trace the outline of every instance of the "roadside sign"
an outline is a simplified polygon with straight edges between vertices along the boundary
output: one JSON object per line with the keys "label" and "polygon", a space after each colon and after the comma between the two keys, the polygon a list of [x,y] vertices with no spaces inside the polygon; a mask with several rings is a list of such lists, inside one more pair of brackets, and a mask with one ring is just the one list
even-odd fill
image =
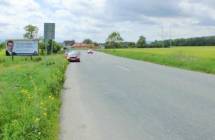
{"label": "roadside sign", "polygon": [[40,41],[36,40],[33,40],[22,39],[18,40],[10,40],[6,41],[6,55],[9,56],[15,56],[13,55],[22,56],[30,56],[37,55],[39,54],[38,47],[38,42]]}
{"label": "roadside sign", "polygon": [[47,42],[47,40],[51,40],[55,39],[55,23],[44,23],[44,38]]}
{"label": "roadside sign", "polygon": [[55,38],[55,23],[44,23],[44,39],[47,51],[47,54],[51,54],[52,53],[53,45],[52,40],[56,39]]}

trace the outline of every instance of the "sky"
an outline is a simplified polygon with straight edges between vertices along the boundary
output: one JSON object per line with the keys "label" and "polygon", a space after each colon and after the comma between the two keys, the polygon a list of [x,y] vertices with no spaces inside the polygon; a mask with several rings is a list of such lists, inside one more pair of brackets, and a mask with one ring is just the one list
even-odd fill
{"label": "sky", "polygon": [[119,32],[125,41],[137,41],[140,35],[145,36],[149,41],[173,38],[182,38],[215,35],[215,0],[0,0],[0,40],[11,39],[13,38],[18,39],[22,38],[24,33],[24,26],[31,24],[39,27],[39,36],[43,36],[43,24],[46,22],[52,22],[56,23],[56,41],[72,40],[81,41],[88,38],[98,42],[104,42],[109,34],[114,31]]}

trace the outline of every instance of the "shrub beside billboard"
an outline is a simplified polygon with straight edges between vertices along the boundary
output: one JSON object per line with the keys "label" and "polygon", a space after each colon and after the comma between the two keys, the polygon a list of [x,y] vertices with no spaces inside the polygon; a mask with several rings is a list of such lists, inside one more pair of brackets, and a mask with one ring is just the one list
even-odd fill
{"label": "shrub beside billboard", "polygon": [[9,56],[13,55],[22,56],[31,56],[38,55],[39,53],[38,44],[38,40],[8,40],[6,43],[6,55]]}

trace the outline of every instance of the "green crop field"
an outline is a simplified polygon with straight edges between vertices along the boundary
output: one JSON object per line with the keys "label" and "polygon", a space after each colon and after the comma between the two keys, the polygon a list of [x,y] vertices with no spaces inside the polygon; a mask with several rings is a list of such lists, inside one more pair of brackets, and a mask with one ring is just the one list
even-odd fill
{"label": "green crop field", "polygon": [[183,68],[186,69],[199,71],[208,73],[212,73],[215,74],[215,47],[177,47],[173,48],[169,48],[141,49],[106,49],[102,51],[104,52],[118,56],[120,56],[134,59],[138,60],[142,60],[155,63],[177,67]]}
{"label": "green crop field", "polygon": [[0,140],[37,140],[41,139],[46,140],[53,140],[58,139],[59,127],[59,113],[61,101],[60,100],[60,91],[62,87],[64,79],[64,73],[67,63],[61,55],[54,55],[56,56],[40,57],[34,57],[33,61],[28,58],[24,57],[15,57],[13,63],[10,57],[0,56]]}

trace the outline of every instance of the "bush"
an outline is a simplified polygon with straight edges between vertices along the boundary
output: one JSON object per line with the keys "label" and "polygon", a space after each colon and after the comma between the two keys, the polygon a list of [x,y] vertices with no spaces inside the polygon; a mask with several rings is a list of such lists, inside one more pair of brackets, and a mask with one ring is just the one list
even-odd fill
{"label": "bush", "polygon": [[60,49],[63,49],[63,46],[60,44],[54,41],[53,44],[53,53],[58,53],[62,50]]}
{"label": "bush", "polygon": [[[63,48],[63,45],[60,44],[55,41],[51,42],[54,44],[52,44],[53,46],[52,50],[54,54],[56,54],[60,52]],[[46,47],[44,42],[40,41],[42,42],[39,42],[39,47],[40,53],[41,55],[45,55],[46,51]],[[52,43],[50,42],[49,41],[50,44],[49,45]]]}
{"label": "bush", "polygon": [[45,43],[43,42],[39,42],[39,46],[40,54],[43,55],[45,54]]}

